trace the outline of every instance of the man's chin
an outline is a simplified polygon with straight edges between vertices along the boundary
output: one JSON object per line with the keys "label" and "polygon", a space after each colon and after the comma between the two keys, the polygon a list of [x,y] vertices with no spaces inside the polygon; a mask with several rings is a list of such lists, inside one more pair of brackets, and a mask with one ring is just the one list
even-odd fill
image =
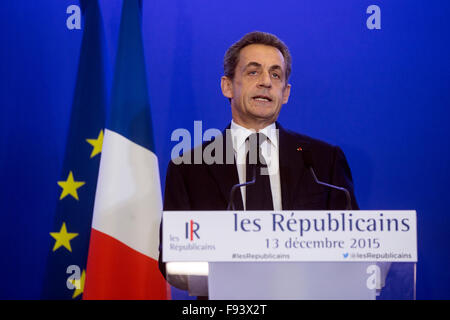
{"label": "man's chin", "polygon": [[272,107],[253,107],[251,111],[251,115],[256,119],[265,120],[277,119],[276,118],[279,112]]}
{"label": "man's chin", "polygon": [[277,119],[277,115],[272,112],[268,113],[258,112],[260,113],[256,113],[252,114],[253,118],[258,122],[265,123],[269,124],[273,122]]}

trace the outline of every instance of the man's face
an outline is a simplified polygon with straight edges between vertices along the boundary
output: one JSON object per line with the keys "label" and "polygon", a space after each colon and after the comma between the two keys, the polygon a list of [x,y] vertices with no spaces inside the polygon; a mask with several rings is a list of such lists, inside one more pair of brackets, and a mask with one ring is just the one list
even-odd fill
{"label": "man's face", "polygon": [[286,83],[285,72],[286,67],[283,55],[277,48],[260,44],[253,44],[245,47],[241,50],[238,64],[236,67],[234,79],[232,80],[224,76],[221,80],[222,91],[225,96],[231,99],[231,103],[233,120],[238,124],[248,128],[252,128],[258,130],[274,122],[278,117],[282,105],[288,102],[290,91],[290,85]]}

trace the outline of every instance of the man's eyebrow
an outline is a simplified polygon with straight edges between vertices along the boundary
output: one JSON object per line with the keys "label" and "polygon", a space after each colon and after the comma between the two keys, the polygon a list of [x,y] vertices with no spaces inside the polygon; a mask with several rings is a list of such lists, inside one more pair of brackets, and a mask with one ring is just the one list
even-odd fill
{"label": "man's eyebrow", "polygon": [[250,67],[259,67],[263,66],[259,63],[255,62],[249,62],[246,66],[245,64],[244,70]]}
{"label": "man's eyebrow", "polygon": [[282,72],[282,70],[281,66],[277,65],[274,65],[270,67],[269,70],[281,70]]}
{"label": "man's eyebrow", "polygon": [[[245,64],[244,70],[250,67],[262,67],[262,65],[260,63],[256,62],[249,62],[249,64],[248,62],[246,66]],[[282,72],[282,67],[278,65],[274,65],[270,67],[269,70],[281,70]]]}

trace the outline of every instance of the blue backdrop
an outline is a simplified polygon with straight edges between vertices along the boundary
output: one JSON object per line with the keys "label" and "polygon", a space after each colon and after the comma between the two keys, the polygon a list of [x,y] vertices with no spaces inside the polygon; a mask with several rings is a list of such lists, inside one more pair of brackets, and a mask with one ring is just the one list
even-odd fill
{"label": "blue backdrop", "polygon": [[[289,103],[283,107],[279,121],[286,127],[342,146],[352,169],[357,196],[361,209],[416,209],[418,213],[418,247],[417,298],[422,299],[450,299],[450,252],[448,248],[450,223],[446,207],[447,184],[450,179],[450,130],[447,124],[450,117],[450,45],[448,40],[450,8],[449,1],[399,0],[395,1],[365,0],[271,1],[143,0],[143,33],[148,82],[157,153],[163,179],[173,143],[170,138],[174,128],[185,128],[192,132],[195,120],[203,120],[203,129],[225,127],[231,116],[229,103],[221,94],[222,59],[227,47],[249,31],[258,30],[274,33],[286,42],[293,57],[292,89]],[[40,298],[48,251],[53,240],[50,236],[60,189],[56,182],[60,180],[70,120],[83,29],[69,29],[66,24],[68,6],[79,4],[77,0],[52,0],[34,1],[19,0],[0,2],[0,232],[1,264],[0,299]],[[110,70],[106,70],[107,89],[110,93],[117,44],[122,0],[100,0]],[[381,11],[381,29],[368,29],[366,22],[371,14],[365,12],[370,5],[377,5]]]}

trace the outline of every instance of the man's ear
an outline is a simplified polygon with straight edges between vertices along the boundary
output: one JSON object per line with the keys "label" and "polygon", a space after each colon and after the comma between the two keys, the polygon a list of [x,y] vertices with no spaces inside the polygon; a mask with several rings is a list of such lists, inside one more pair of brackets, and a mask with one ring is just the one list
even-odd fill
{"label": "man's ear", "polygon": [[287,84],[283,90],[283,99],[282,104],[286,104],[288,102],[290,94],[291,85],[289,84]]}
{"label": "man's ear", "polygon": [[234,98],[233,97],[233,87],[232,80],[229,78],[225,76],[222,76],[221,79],[221,89],[224,96],[230,99]]}

